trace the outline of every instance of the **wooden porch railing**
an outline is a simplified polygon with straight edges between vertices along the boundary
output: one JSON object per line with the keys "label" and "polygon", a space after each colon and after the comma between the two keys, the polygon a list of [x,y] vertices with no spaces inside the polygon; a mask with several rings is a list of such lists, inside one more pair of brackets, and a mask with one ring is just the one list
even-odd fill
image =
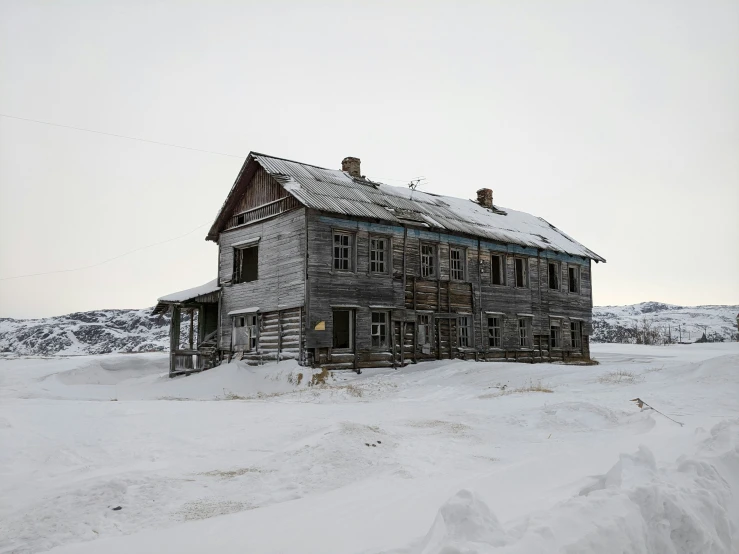
{"label": "wooden porch railing", "polygon": [[272,201],[257,207],[234,215],[231,219],[229,227],[230,228],[242,225],[274,216],[299,206],[298,201],[291,195],[286,197]]}

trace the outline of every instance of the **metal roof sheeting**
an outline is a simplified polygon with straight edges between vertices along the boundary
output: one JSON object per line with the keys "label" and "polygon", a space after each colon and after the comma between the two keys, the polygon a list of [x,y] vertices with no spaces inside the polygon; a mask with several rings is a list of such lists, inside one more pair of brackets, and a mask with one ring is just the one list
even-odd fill
{"label": "metal roof sheeting", "polygon": [[[526,213],[497,207],[494,211],[483,207],[472,200],[436,195],[352,177],[343,171],[322,168],[311,165],[252,152],[247,159],[244,168],[252,158],[292,195],[308,208],[343,215],[377,219],[397,224],[426,225],[432,228],[461,233],[497,242],[558,252],[605,262],[603,258],[576,241],[543,219]],[[236,184],[230,194],[234,193]]]}

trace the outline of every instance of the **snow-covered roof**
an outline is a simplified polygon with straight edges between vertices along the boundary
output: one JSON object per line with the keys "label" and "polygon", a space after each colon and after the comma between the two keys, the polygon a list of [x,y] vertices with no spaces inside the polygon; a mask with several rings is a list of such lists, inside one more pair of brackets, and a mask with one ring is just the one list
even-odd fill
{"label": "snow-covered roof", "polygon": [[170,294],[159,298],[157,304],[152,313],[154,315],[167,311],[170,304],[176,304],[196,299],[202,296],[220,291],[221,287],[218,284],[218,280],[214,279],[202,285]]}
{"label": "snow-covered roof", "polygon": [[[461,233],[498,242],[558,252],[605,262],[603,258],[543,219],[527,213],[499,207],[488,209],[471,200],[427,193],[403,187],[392,186],[362,178],[354,178],[344,171],[329,169],[252,152],[247,158],[240,176],[251,160],[255,161],[289,192],[307,207],[325,212],[383,220],[391,223],[419,225]],[[228,204],[228,198],[214,224],[215,229]],[[234,194],[240,179],[238,178],[228,197]]]}

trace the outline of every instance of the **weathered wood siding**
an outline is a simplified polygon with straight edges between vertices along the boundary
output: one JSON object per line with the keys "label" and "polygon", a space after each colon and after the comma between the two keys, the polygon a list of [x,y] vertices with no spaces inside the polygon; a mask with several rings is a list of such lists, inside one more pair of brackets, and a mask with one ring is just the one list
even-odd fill
{"label": "weathered wood siding", "polygon": [[[305,295],[305,266],[304,262],[306,243],[305,210],[301,208],[285,213],[264,221],[221,232],[219,239],[219,282],[223,285],[221,310],[220,349],[230,350],[232,322],[228,312],[257,306],[264,313],[303,306]],[[251,282],[232,284],[234,257],[234,244],[258,238],[258,279]]]}
{"label": "weathered wood siding", "polygon": [[[577,321],[583,324],[583,350],[587,350],[587,335],[590,330],[592,307],[589,260],[552,252],[496,243],[422,229],[389,225],[318,213],[308,210],[307,215],[308,252],[307,315],[306,344],[308,348],[330,349],[332,345],[332,309],[342,307],[354,309],[356,314],[355,333],[355,349],[358,353],[374,351],[370,342],[370,323],[372,310],[387,310],[395,321],[415,322],[417,311],[428,310],[436,315],[433,328],[434,348],[431,354],[423,355],[417,347],[414,352],[417,358],[440,356],[445,358],[458,355],[458,326],[455,314],[469,314],[472,322],[470,347],[495,357],[498,352],[521,351],[524,356],[548,341],[550,317],[562,318],[562,347],[557,350],[567,353],[572,349],[568,322]],[[369,240],[372,235],[383,235],[391,240],[392,266],[385,275],[377,275],[369,273]],[[351,232],[355,246],[352,271],[333,271],[333,230]],[[437,249],[437,274],[435,278],[421,278],[420,251],[421,243],[434,244]],[[501,320],[502,349],[488,349],[487,312],[495,312]],[[413,355],[408,349],[408,337],[393,322],[389,349],[394,348],[394,359]],[[463,248],[466,266],[464,280],[450,280],[450,248]],[[505,285],[492,285],[491,254],[505,256]],[[522,348],[519,342],[518,319],[530,316],[530,347]],[[558,290],[549,290],[547,264],[550,259],[558,263],[561,271]],[[581,283],[579,293],[569,293],[568,263],[580,267]],[[527,286],[516,288],[515,261],[518,256],[523,259],[527,269]]]}

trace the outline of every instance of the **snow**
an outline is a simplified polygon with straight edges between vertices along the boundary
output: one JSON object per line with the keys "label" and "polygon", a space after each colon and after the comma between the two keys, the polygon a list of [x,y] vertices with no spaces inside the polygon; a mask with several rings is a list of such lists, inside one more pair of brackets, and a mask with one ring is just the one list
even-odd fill
{"label": "snow", "polygon": [[[459,553],[464,552],[737,553],[739,542],[739,343],[659,346],[600,344],[592,347],[600,366],[447,361],[329,376],[286,361],[255,367],[233,362],[190,377],[166,378],[167,356],[159,353],[0,361],[0,552],[113,553],[179,552]],[[631,400],[638,397],[684,425],[679,425],[652,410],[640,410]]]}
{"label": "snow", "polygon": [[220,288],[218,285],[217,278],[202,285],[167,295],[158,299],[159,302],[183,302],[197,297],[203,295],[218,291]]}

